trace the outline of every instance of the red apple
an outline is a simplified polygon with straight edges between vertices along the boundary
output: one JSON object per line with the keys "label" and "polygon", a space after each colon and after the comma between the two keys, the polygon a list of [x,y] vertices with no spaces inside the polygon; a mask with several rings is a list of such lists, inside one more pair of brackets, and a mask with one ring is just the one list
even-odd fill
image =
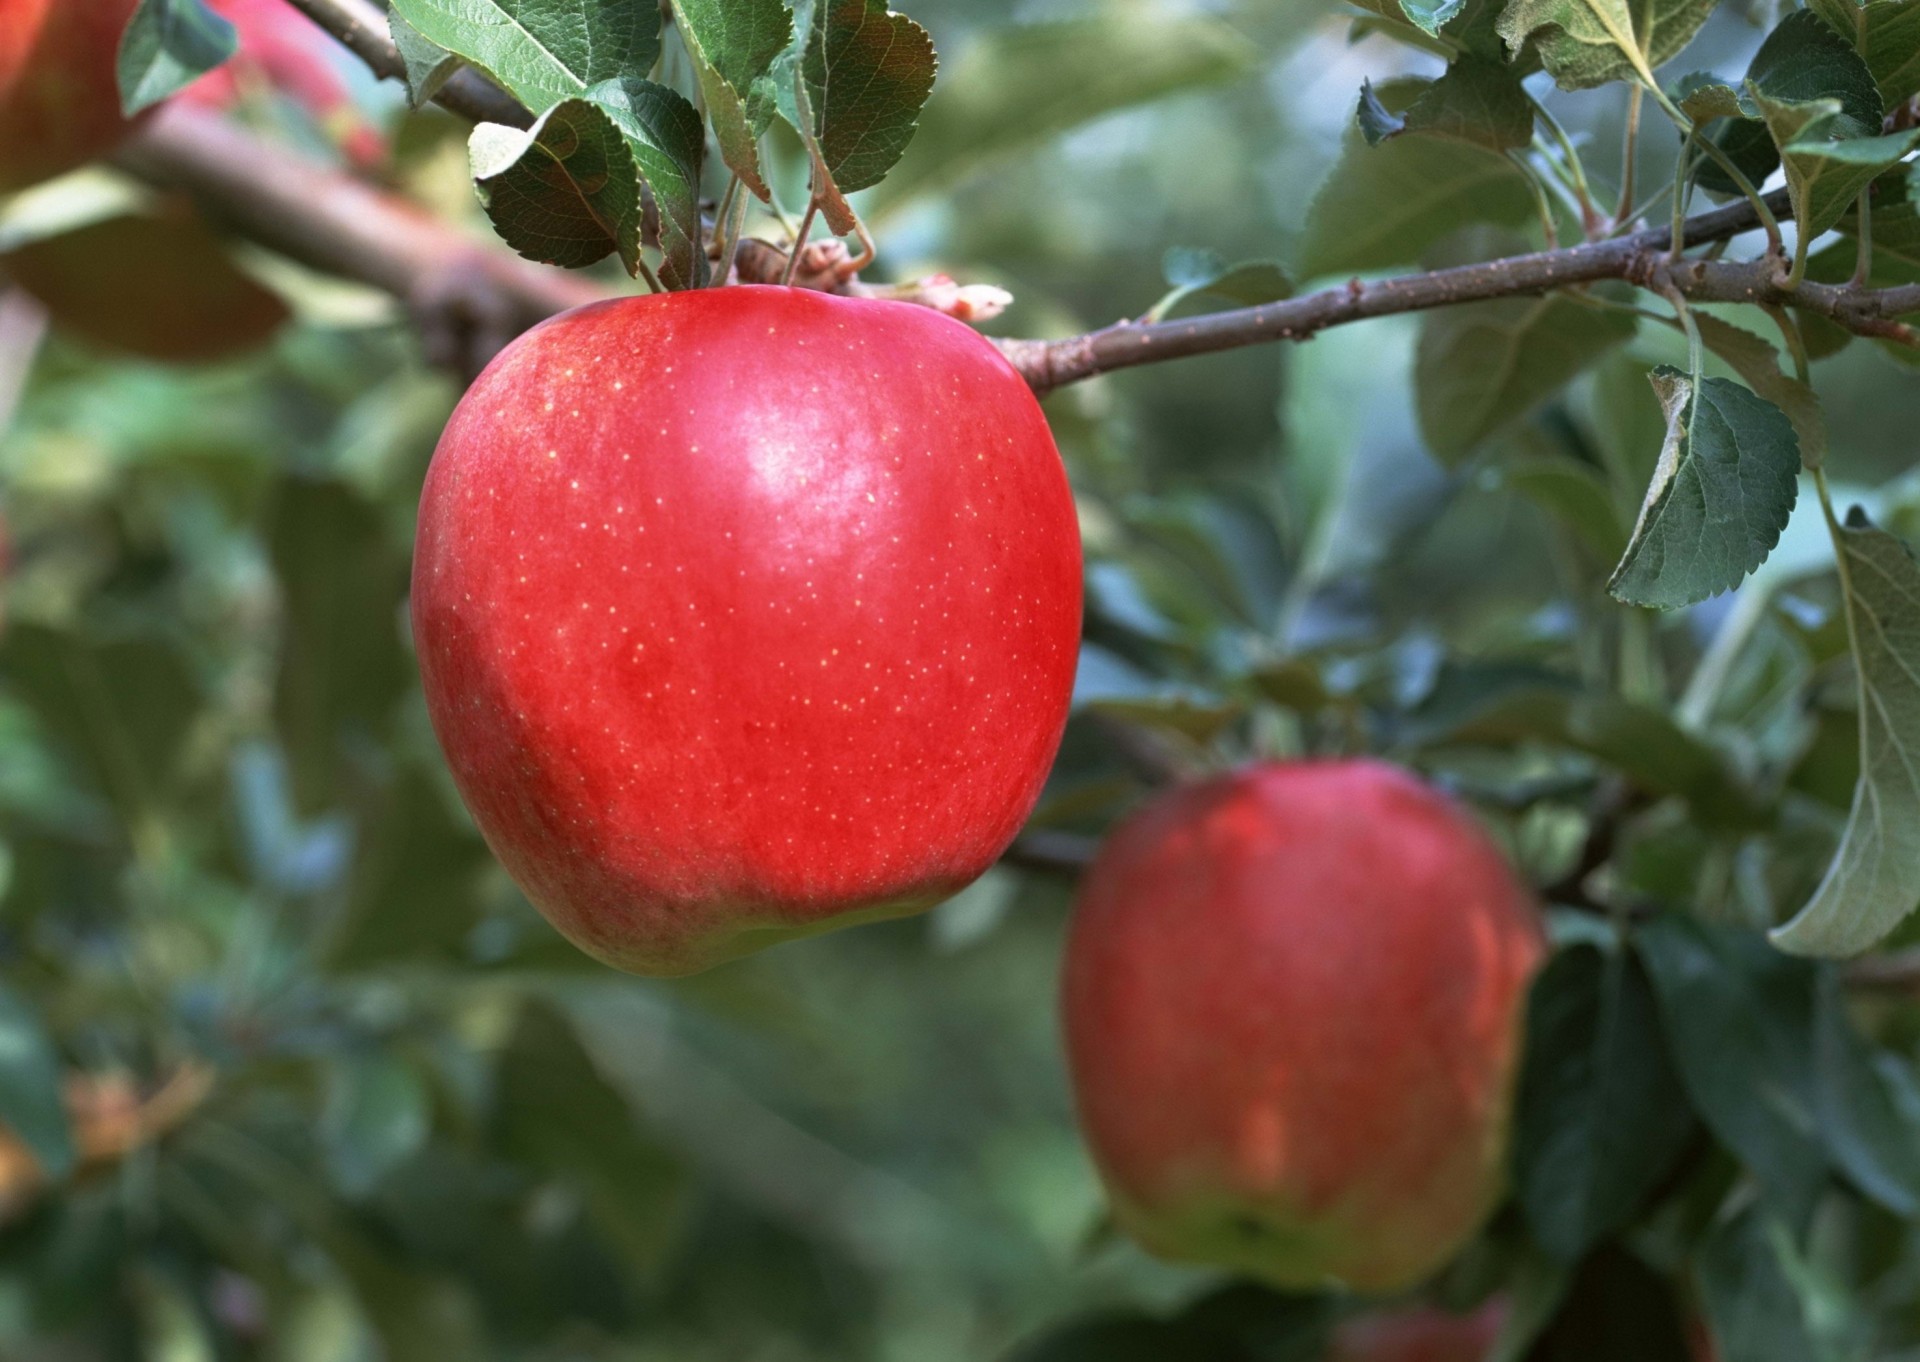
{"label": "red apple", "polygon": [[1335,1331],[1326,1362],[1486,1362],[1506,1317],[1506,1303],[1498,1298],[1471,1315],[1455,1315],[1428,1305],[1414,1305],[1369,1314],[1343,1322]]}
{"label": "red apple", "polygon": [[745,285],[591,305],[541,325],[502,351],[462,400],[439,443],[422,496],[411,608],[430,716],[461,793],[501,863],[559,930],[600,959],[638,973],[683,974],[797,935],[922,909],[967,885],[998,857],[1033,807],[1062,733],[1077,658],[1081,556],[1073,498],[1041,410],[1023,381],[984,337],[928,308]]}
{"label": "red apple", "polygon": [[1403,1290],[1444,1264],[1474,1232],[1500,1195],[1526,988],[1544,949],[1534,904],[1498,851],[1466,813],[1407,773],[1373,761],[1264,764],[1167,793],[1115,831],[1083,883],[1065,960],[1064,1022],[1080,1118],[1122,1225],[1156,1254],[1231,1267],[1291,1289],[1335,1283],[1376,1294]]}
{"label": "red apple", "polygon": [[137,0],[0,0],[0,193],[16,191],[75,168],[111,150],[130,126],[122,116],[115,69],[119,42]]}

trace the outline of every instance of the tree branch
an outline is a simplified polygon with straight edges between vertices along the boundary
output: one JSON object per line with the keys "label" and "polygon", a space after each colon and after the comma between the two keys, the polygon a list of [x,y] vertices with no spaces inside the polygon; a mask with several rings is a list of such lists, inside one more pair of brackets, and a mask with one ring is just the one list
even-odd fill
{"label": "tree branch", "polygon": [[[367,0],[289,0],[296,7],[363,61],[377,76],[406,83],[406,64],[391,37],[386,15]],[[501,123],[523,128],[531,125],[533,117],[517,100],[471,67],[458,71],[433,98],[435,102],[468,121]]]}
{"label": "tree branch", "polygon": [[217,114],[176,102],[163,106],[126,145],[115,162],[141,179],[189,194],[213,221],[311,268],[374,286],[398,298],[414,310],[432,359],[470,374],[515,336],[551,315],[613,295],[592,278],[522,260],[494,242],[467,236],[407,201],[261,138]]}
{"label": "tree branch", "polygon": [[[1671,229],[1663,226],[1616,238],[1369,283],[1360,281],[1270,304],[1157,323],[1122,322],[1098,331],[1057,341],[1003,341],[1002,349],[1039,392],[1123,368],[1282,340],[1303,340],[1329,327],[1370,318],[1548,291],[1612,278],[1648,285],[1671,253]],[[1811,308],[1856,331],[1914,343],[1912,329],[1889,321],[1901,312],[1920,309],[1920,289],[1862,290],[1810,283],[1789,294],[1773,281],[1778,262],[1765,259],[1747,264],[1680,261],[1665,275],[1677,291],[1696,301],[1773,302]],[[1723,241],[1759,225],[1753,207],[1743,201],[1687,220],[1685,246]],[[1767,199],[1779,212],[1791,211],[1785,190]]]}
{"label": "tree branch", "polygon": [[[557,312],[613,293],[588,278],[534,264],[449,227],[406,202],[197,109],[172,105],[153,118],[121,154],[120,164],[148,181],[189,192],[215,220],[306,265],[381,288],[415,307],[428,329],[429,351],[436,359],[471,371],[520,331]],[[1920,309],[1920,285],[1875,290],[1806,282],[1790,293],[1779,286],[1775,261],[1733,262],[1671,259],[1669,229],[1660,227],[1613,239],[1368,283],[1359,281],[1281,302],[1159,323],[1127,322],[1063,340],[1001,340],[1002,350],[1038,393],[1128,367],[1282,340],[1302,340],[1328,327],[1381,316],[1549,291],[1609,279],[1674,290],[1692,301],[1788,304],[1818,313],[1858,333],[1920,346],[1914,328],[1895,319]],[[1751,205],[1738,203],[1689,219],[1686,246],[1723,241],[1757,225]],[[341,5],[351,0],[301,0],[304,5]],[[828,286],[854,290],[854,280]]]}

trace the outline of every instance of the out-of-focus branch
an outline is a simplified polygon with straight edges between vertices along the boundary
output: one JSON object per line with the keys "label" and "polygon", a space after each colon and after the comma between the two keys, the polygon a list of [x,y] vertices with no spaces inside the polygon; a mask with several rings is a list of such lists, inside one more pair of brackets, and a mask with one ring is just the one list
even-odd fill
{"label": "out-of-focus branch", "polygon": [[1859,990],[1904,995],[1920,1000],[1920,950],[1910,950],[1857,960],[1845,967],[1844,978],[1849,986]]}
{"label": "out-of-focus branch", "polygon": [[[469,238],[404,202],[203,112],[175,106],[162,110],[122,153],[121,164],[150,181],[189,192],[218,221],[302,263],[382,288],[415,306],[428,330],[429,352],[470,368],[530,325],[565,308],[607,296],[601,285],[515,257],[498,246]],[[1624,237],[1368,283],[1354,282],[1273,304],[1156,323],[1127,322],[1063,340],[1002,340],[1002,350],[1038,393],[1127,367],[1276,341],[1304,339],[1326,328],[1369,318],[1554,290],[1613,278],[1671,290],[1691,300],[1789,305],[1817,313],[1859,333],[1920,346],[1920,334],[1896,318],[1920,310],[1920,284],[1878,290],[1806,282],[1791,293],[1780,286],[1777,261],[1730,262],[1672,259],[1667,228],[1655,228]],[[1688,220],[1686,245],[1724,241],[1756,225],[1752,207],[1742,202]],[[874,292],[828,261],[802,279],[835,292]],[[760,277],[781,253],[764,243],[749,243],[740,258],[741,277]]]}
{"label": "out-of-focus branch", "polygon": [[[289,0],[294,5],[364,62],[377,76],[404,82],[407,76],[404,60],[392,39],[385,14],[367,0]],[[451,112],[474,122],[492,122],[527,128],[533,117],[514,97],[471,68],[465,68],[450,78],[433,99]]]}
{"label": "out-of-focus branch", "polygon": [[470,237],[401,198],[256,136],[218,115],[177,103],[162,108],[123,149],[116,162],[143,180],[190,195],[215,222],[311,268],[374,286],[404,301],[416,313],[431,358],[470,373],[521,331],[560,311],[610,296],[605,287],[581,275],[537,265],[505,250],[498,243]]}

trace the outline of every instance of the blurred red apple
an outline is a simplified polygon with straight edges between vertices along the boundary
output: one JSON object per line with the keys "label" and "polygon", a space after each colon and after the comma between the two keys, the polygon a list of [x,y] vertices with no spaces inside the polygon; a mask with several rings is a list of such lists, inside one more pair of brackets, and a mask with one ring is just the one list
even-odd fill
{"label": "blurred red apple", "polygon": [[249,88],[275,88],[304,109],[356,164],[368,167],[385,159],[387,141],[354,104],[338,63],[352,57],[328,34],[286,0],[209,0],[210,6],[229,20],[236,30],[240,47],[231,60],[200,78],[179,95],[182,100],[218,110],[235,107]]}
{"label": "blurred red apple", "polygon": [[110,151],[130,127],[122,115],[116,77],[118,43],[138,0],[0,0],[0,192],[11,192],[59,175]]}
{"label": "blurred red apple", "polygon": [[1455,1315],[1431,1306],[1417,1305],[1368,1314],[1343,1322],[1335,1331],[1326,1362],[1485,1362],[1506,1318],[1506,1303],[1498,1298],[1471,1315]]}
{"label": "blurred red apple", "polygon": [[640,973],[685,973],[793,936],[923,909],[960,889],[995,861],[1033,808],[1061,736],[1075,668],[1080,617],[1080,553],[1074,502],[1044,418],[1027,386],[984,337],[924,307],[745,285],[593,305],[548,322],[507,347],[464,397],[439,443],[422,497],[411,606],[429,712],[459,789],[496,854],[535,904],[569,937],[602,960]]}
{"label": "blurred red apple", "polygon": [[1122,1226],[1159,1255],[1232,1267],[1288,1288],[1339,1284],[1375,1294],[1402,1290],[1443,1265],[1473,1233],[1501,1194],[1526,988],[1544,949],[1534,904],[1495,847],[1466,814],[1408,773],[1372,761],[1262,765],[1169,792],[1113,833],[1083,884],[1065,960],[1065,1028],[1080,1117]]}

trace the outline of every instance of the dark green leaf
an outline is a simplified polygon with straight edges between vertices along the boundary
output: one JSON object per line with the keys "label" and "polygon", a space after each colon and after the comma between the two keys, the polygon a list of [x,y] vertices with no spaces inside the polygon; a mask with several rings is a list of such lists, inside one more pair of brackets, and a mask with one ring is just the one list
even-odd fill
{"label": "dark green leaf", "polygon": [[1920,902],[1920,570],[1904,542],[1872,526],[1856,509],[1845,526],[1833,526],[1859,694],[1860,771],[1851,812],[1839,850],[1811,902],[1772,936],[1782,950],[1814,956],[1849,956],[1865,950],[1889,934]]}
{"label": "dark green leaf", "polygon": [[1784,103],[1757,92],[1755,99],[1781,155],[1800,230],[1810,240],[1834,225],[1853,207],[1861,191],[1920,142],[1920,129],[1879,136],[1854,135],[1854,122],[1834,99]]}
{"label": "dark green leaf", "polygon": [[1490,666],[1447,669],[1401,735],[1401,741],[1417,746],[1538,741],[1589,754],[1626,774],[1647,791],[1687,799],[1697,819],[1725,826],[1749,826],[1756,816],[1751,796],[1736,782],[1717,753],[1676,725],[1665,712],[1605,693],[1587,693],[1565,678],[1527,668]]}
{"label": "dark green leaf", "polygon": [[1207,1330],[1157,1320],[1145,1315],[1117,1313],[1079,1321],[1049,1332],[1031,1343],[1014,1350],[1007,1362],[1255,1362],[1257,1358]]}
{"label": "dark green leaf", "polygon": [[1254,306],[1291,297],[1294,286],[1282,267],[1271,261],[1251,261],[1230,265],[1213,252],[1171,247],[1163,259],[1163,274],[1173,287],[1146,315],[1153,320],[1163,319],[1188,302],[1202,296],[1218,298],[1238,307]]}
{"label": "dark green leaf", "polygon": [[233,25],[201,0],[140,0],[120,41],[116,71],[123,112],[130,116],[177,92],[229,59],[237,49],[238,39]]}
{"label": "dark green leaf", "polygon": [[1705,345],[1738,374],[1742,381],[1759,396],[1782,410],[1794,427],[1804,464],[1815,468],[1823,461],[1826,449],[1825,425],[1817,393],[1806,384],[1781,372],[1777,350],[1759,336],[1709,313],[1699,312],[1693,317]]}
{"label": "dark green leaf", "polygon": [[388,1054],[349,1056],[332,1066],[319,1132],[336,1182],[349,1195],[362,1196],[423,1146],[429,1130],[430,1113],[426,1089],[409,1065]]}
{"label": "dark green leaf", "polygon": [[775,112],[765,84],[774,62],[793,40],[793,18],[783,0],[672,0],[675,22],[696,69],[705,106],[724,162],[763,201],[771,196],[761,172],[758,142]]}
{"label": "dark green leaf", "polygon": [[1685,1145],[1694,1120],[1662,1039],[1654,996],[1639,961],[1628,950],[1577,946],[1559,953],[1534,984],[1528,1016],[1528,1040],[1516,1111],[1516,1176],[1520,1198],[1536,1241],[1566,1262],[1575,1262],[1597,1242],[1628,1224],[1651,1190],[1666,1176]]}
{"label": "dark green leaf", "polygon": [[1920,91],[1920,0],[1871,0],[1863,12],[1866,33],[1863,54],[1887,107],[1891,108],[1907,101]]}
{"label": "dark green leaf", "polygon": [[1468,55],[1452,64],[1444,74],[1424,90],[1406,112],[1404,129],[1406,133],[1445,136],[1497,152],[1527,147],[1532,140],[1535,114],[1534,105],[1511,66],[1483,58]]}
{"label": "dark green leaf", "polygon": [[554,105],[527,130],[483,122],[474,129],[470,144],[472,175],[489,218],[502,238],[524,257],[569,268],[584,267],[616,253],[630,275],[637,275],[641,260],[643,213],[638,167],[621,131],[601,105],[577,97]]}
{"label": "dark green leaf", "polygon": [[1788,1230],[1755,1206],[1717,1227],[1698,1253],[1698,1273],[1702,1299],[1720,1356],[1742,1362],[1808,1362],[1820,1355],[1808,1317],[1808,1304],[1787,1264],[1792,1248]]}
{"label": "dark green leaf", "polygon": [[472,63],[506,88],[537,116],[605,81],[646,77],[662,51],[658,5],[624,0],[394,0],[390,8],[431,43]]}
{"label": "dark green leaf", "polygon": [[1800,452],[1792,424],[1780,410],[1729,379],[1706,378],[1698,386],[1678,370],[1663,366],[1651,376],[1667,421],[1666,439],[1639,520],[1608,588],[1618,600],[1662,609],[1689,605],[1734,587],[1767,557],[1785,526],[1797,496]]}
{"label": "dark green leaf", "polygon": [[1719,0],[1655,0],[1631,5],[1627,0],[1509,0],[1498,27],[1514,56],[1532,46],[1562,89],[1580,89],[1649,74],[1679,53],[1691,40]]}
{"label": "dark green leaf", "polygon": [[1910,1220],[1920,1215],[1920,1130],[1910,1123],[1900,1087],[1911,1093],[1913,1078],[1908,1061],[1889,1052],[1879,1052],[1853,1023],[1837,972],[1827,971],[1821,979],[1815,1033],[1815,1070],[1821,1126],[1835,1164],[1860,1190],[1895,1214]]}
{"label": "dark green leaf", "polygon": [[616,252],[630,274],[639,273],[644,219],[642,185],[652,191],[658,208],[663,261],[661,279],[671,288],[696,287],[706,279],[697,205],[698,165],[703,133],[697,112],[677,93],[649,81],[608,82],[550,108],[528,131],[487,123],[475,128],[471,144],[473,175],[490,218],[504,239],[528,258],[577,269]]}
{"label": "dark green leaf", "polygon": [[1666,917],[1646,925],[1635,937],[1658,996],[1670,1046],[1693,1105],[1720,1141],[1740,1157],[1796,1221],[1809,1210],[1828,1172],[1812,1070],[1816,975],[1811,966],[1773,952],[1758,935],[1678,917]]}
{"label": "dark green leaf", "polygon": [[291,765],[297,806],[310,813],[326,807],[334,793],[349,784],[355,753],[387,741],[393,712],[412,678],[398,614],[407,584],[407,565],[373,505],[341,483],[289,478],[280,488],[266,522],[266,536],[286,615],[274,699],[274,717]]}
{"label": "dark green leaf", "polygon": [[1615,346],[1632,338],[1637,327],[1633,316],[1596,307],[1557,294],[1538,298],[1496,300],[1435,310],[1423,320],[1415,373],[1418,410],[1422,433],[1434,454],[1446,463],[1455,463],[1490,436],[1530,413]]}
{"label": "dark green leaf", "polygon": [[599,1233],[626,1258],[634,1271],[644,1275],[657,1271],[678,1227],[683,1207],[684,1179],[677,1165],[638,1130],[633,1112],[602,1076],[563,1014],[538,1002],[524,1009],[498,1064],[496,1114],[502,1143],[520,1157],[565,1179],[577,1188]]}
{"label": "dark green leaf", "polygon": [[[1372,147],[1356,127],[1345,140],[1341,157],[1316,194],[1300,251],[1300,276],[1369,271],[1416,262],[1427,248],[1465,226],[1480,223],[1518,225],[1534,220],[1537,207],[1523,175],[1506,156],[1445,137],[1394,137]],[[1407,110],[1426,87],[1424,83],[1402,81],[1378,87],[1381,106],[1397,113]]]}
{"label": "dark green leaf", "polygon": [[29,1148],[49,1177],[62,1179],[74,1166],[75,1150],[62,1097],[61,1070],[58,1056],[36,1013],[22,997],[0,984],[0,1125],[10,1130]]}
{"label": "dark green leaf", "polygon": [[200,690],[176,650],[158,639],[133,638],[97,643],[44,626],[10,625],[0,648],[0,675],[29,703],[52,735],[85,765],[97,789],[112,800],[129,826],[141,827],[169,793],[182,744],[199,709]]}
{"label": "dark green leaf", "polygon": [[[1834,130],[1838,135],[1862,136],[1879,130],[1883,105],[1871,73],[1855,48],[1810,11],[1798,10],[1786,16],[1757,51],[1748,68],[1740,101],[1743,118],[1716,135],[1721,149],[1755,186],[1762,183],[1780,163],[1778,136],[1762,120],[1761,97],[1787,105],[1834,100],[1845,119]],[[1706,159],[1697,170],[1698,182],[1711,191],[1728,194],[1740,192],[1734,180],[1716,163]]]}
{"label": "dark green leaf", "polygon": [[452,815],[445,796],[423,775],[408,771],[376,804],[366,823],[366,836],[353,872],[347,906],[328,944],[325,957],[335,968],[350,969],[405,959],[465,960],[467,940],[478,918],[476,882],[492,863],[482,840]]}
{"label": "dark green leaf", "polygon": [[844,195],[880,182],[904,154],[932,88],[938,63],[930,35],[909,17],[892,13],[886,0],[801,0],[795,10],[795,41],[777,76],[781,111],[804,137],[812,163],[812,194],[832,231],[843,236],[854,231],[858,220]]}
{"label": "dark green leaf", "polygon": [[390,34],[405,66],[409,104],[417,110],[429,103],[450,78],[466,64],[462,59],[424,36],[395,9],[387,14]]}

